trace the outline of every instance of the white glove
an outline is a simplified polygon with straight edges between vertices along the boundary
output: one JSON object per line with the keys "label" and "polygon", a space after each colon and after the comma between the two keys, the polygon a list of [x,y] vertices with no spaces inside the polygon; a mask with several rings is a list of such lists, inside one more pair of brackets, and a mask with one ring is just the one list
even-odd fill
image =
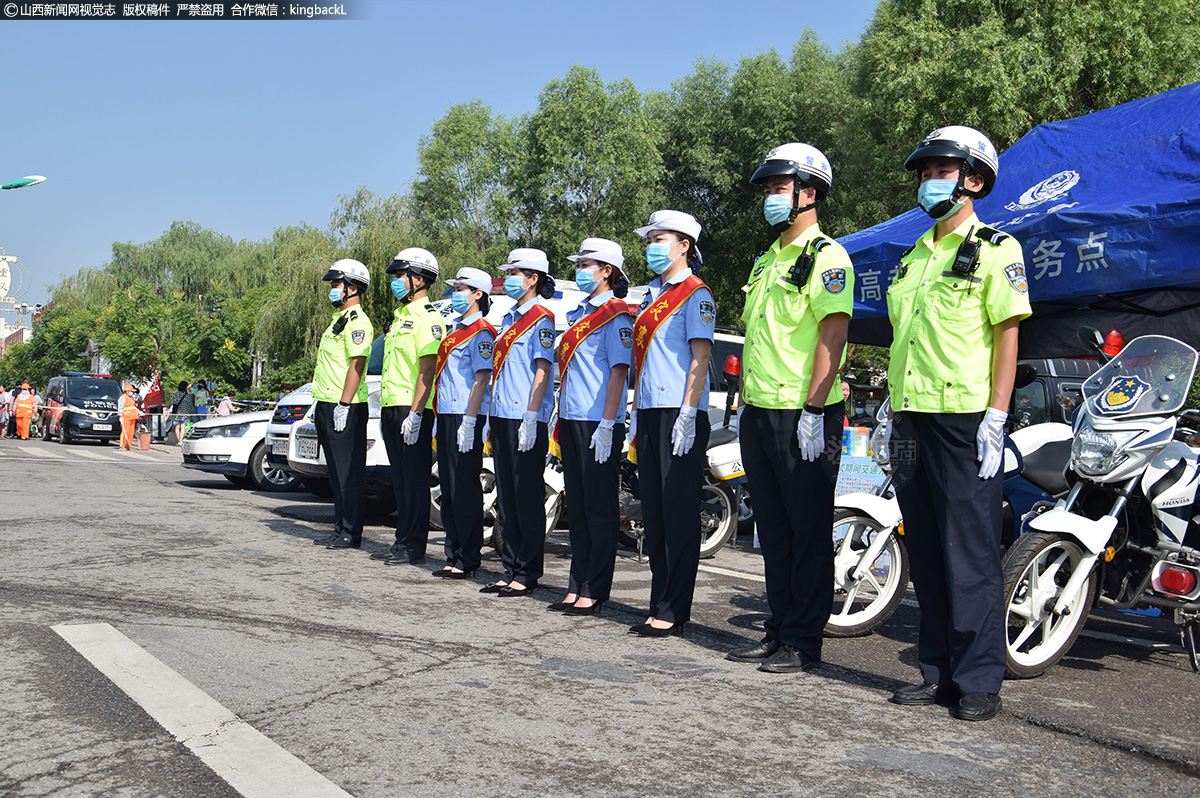
{"label": "white glove", "polygon": [[823,415],[818,415],[803,409],[797,428],[797,440],[801,455],[804,460],[810,462],[816,461],[820,455],[823,447],[823,432],[824,420]]}
{"label": "white glove", "polygon": [[889,443],[892,432],[892,419],[886,417],[871,434],[870,443],[872,451],[872,459],[881,468],[887,468],[890,463]]}
{"label": "white glove", "polygon": [[517,448],[518,452],[525,452],[530,450],[533,446],[536,440],[536,435],[537,413],[532,411],[525,411],[518,433],[518,443]]}
{"label": "white glove", "polygon": [[637,414],[636,408],[632,408],[629,414],[628,432],[630,444],[633,445],[636,440]]}
{"label": "white glove", "polygon": [[341,432],[345,429],[348,417],[349,405],[340,403],[334,408],[333,417],[333,428],[335,432]]}
{"label": "white glove", "polygon": [[417,443],[419,436],[422,418],[422,414],[411,411],[402,423],[401,430],[404,444],[411,446]]}
{"label": "white glove", "polygon": [[693,446],[695,441],[695,433],[697,408],[685,405],[681,408],[672,430],[673,455],[680,457],[687,454]]}
{"label": "white glove", "polygon": [[592,436],[589,447],[594,450],[596,463],[606,463],[611,453],[613,437],[613,431],[615,424],[615,419],[602,419]]}
{"label": "white glove", "polygon": [[474,443],[476,421],[476,417],[472,416],[464,416],[457,432],[457,442],[459,453],[468,453],[473,449]]}
{"label": "white glove", "polygon": [[981,479],[991,479],[999,470],[1003,456],[1003,426],[1007,418],[1008,413],[989,407],[978,429],[976,438],[977,448],[977,458],[981,464],[978,474]]}

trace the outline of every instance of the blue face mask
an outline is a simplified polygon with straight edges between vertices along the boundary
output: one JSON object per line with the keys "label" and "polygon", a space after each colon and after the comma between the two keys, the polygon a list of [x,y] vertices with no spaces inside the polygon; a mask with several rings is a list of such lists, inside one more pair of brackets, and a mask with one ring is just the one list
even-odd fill
{"label": "blue face mask", "polygon": [[344,290],[340,288],[331,288],[328,295],[329,301],[333,306],[337,307],[343,304],[344,300]]}
{"label": "blue face mask", "polygon": [[390,285],[392,292],[397,299],[402,299],[409,294],[409,288],[403,277],[397,277],[392,280]]}
{"label": "blue face mask", "polygon": [[792,196],[788,194],[773,194],[766,197],[764,203],[764,215],[768,223],[773,226],[786,222],[792,210]]}
{"label": "blue face mask", "polygon": [[918,203],[929,215],[938,220],[944,220],[962,208],[965,200],[951,201],[958,184],[958,180],[950,179],[930,179],[923,182],[919,187],[917,194]]}
{"label": "blue face mask", "polygon": [[596,287],[598,283],[595,277],[595,269],[581,270],[576,272],[575,281],[578,288],[583,292],[590,295]]}
{"label": "blue face mask", "polygon": [[504,284],[504,288],[506,295],[515,300],[519,300],[526,292],[527,289],[523,286],[524,277],[519,275],[510,275],[505,278]]}
{"label": "blue face mask", "polygon": [[661,274],[669,268],[675,259],[670,256],[670,251],[673,244],[659,243],[648,245],[646,252],[647,263],[650,269],[656,274]]}
{"label": "blue face mask", "polygon": [[461,315],[467,311],[471,304],[468,291],[457,291],[451,294],[451,305],[453,310],[457,313]]}

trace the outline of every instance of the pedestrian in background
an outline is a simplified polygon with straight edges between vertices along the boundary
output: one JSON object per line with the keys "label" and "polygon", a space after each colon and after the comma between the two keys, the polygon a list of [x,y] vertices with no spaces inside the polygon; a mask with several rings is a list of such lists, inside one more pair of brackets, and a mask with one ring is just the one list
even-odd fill
{"label": "pedestrian in background", "polygon": [[37,404],[28,381],[23,381],[20,390],[13,399],[12,406],[16,424],[16,436],[22,439],[28,439],[31,421]]}
{"label": "pedestrian in background", "polygon": [[128,450],[132,449],[135,432],[135,426],[140,414],[136,399],[136,392],[134,386],[126,383],[123,387],[123,392],[118,401],[118,414],[121,425],[121,434],[119,444],[120,450]]}
{"label": "pedestrian in background", "polygon": [[716,318],[714,296],[695,272],[702,261],[697,245],[702,226],[692,215],[671,209],[653,212],[648,225],[635,231],[647,241],[646,258],[650,269],[659,276],[651,281],[634,326],[635,415],[632,422],[647,548],[652,575],[648,619],[630,630],[645,637],[664,637],[679,633],[690,618],[700,550],[700,504],[702,476],[710,430],[708,415],[708,371]]}
{"label": "pedestrian in background", "polygon": [[567,316],[571,326],[561,338],[558,355],[560,382],[558,419],[556,427],[564,477],[571,546],[571,561],[567,594],[563,601],[549,605],[548,609],[575,616],[588,616],[598,613],[611,591],[619,531],[619,469],[625,435],[626,385],[632,354],[632,318],[625,300],[629,282],[623,270],[623,251],[615,241],[590,237],[582,242],[579,253],[567,259],[575,262],[577,287],[588,296]]}
{"label": "pedestrian in background", "polygon": [[187,381],[180,381],[175,392],[173,393],[171,403],[171,418],[177,444],[182,439],[185,433],[185,427],[190,423],[195,410],[195,398],[193,393],[189,390]]}
{"label": "pedestrian in background", "polygon": [[194,415],[198,417],[197,420],[201,419],[208,413],[208,404],[210,400],[210,394],[204,379],[197,379],[192,392],[194,404]]}

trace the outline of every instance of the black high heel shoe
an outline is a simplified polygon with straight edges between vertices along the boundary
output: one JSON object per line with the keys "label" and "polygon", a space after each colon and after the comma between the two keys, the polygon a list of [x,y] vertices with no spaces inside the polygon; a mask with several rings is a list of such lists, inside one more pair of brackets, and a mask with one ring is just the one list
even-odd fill
{"label": "black high heel shoe", "polygon": [[492,582],[477,591],[484,594],[497,594],[508,587],[507,583]]}
{"label": "black high heel shoe", "polygon": [[476,575],[477,569],[473,569],[469,571],[461,571],[457,572],[452,570],[450,571],[444,572],[444,578],[456,580],[466,580]]}
{"label": "black high heel shoe", "polygon": [[563,610],[563,614],[571,616],[599,616],[601,612],[603,601],[599,601],[587,607],[581,607],[576,603]]}
{"label": "black high heel shoe", "polygon": [[574,601],[569,602],[567,601],[558,602],[547,605],[546,610],[554,612],[564,612],[573,607],[574,605]]}
{"label": "black high heel shoe", "polygon": [[449,566],[432,572],[431,576],[439,578],[447,578],[451,576],[452,572]]}
{"label": "black high heel shoe", "polygon": [[644,637],[663,638],[679,634],[683,628],[683,623],[673,623],[670,627],[658,628],[647,623],[637,630],[637,634]]}

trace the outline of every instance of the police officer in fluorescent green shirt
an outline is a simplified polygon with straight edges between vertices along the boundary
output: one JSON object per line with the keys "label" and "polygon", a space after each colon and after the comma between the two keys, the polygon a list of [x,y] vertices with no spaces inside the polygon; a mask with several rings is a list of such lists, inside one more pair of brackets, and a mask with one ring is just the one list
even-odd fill
{"label": "police officer in fluorescent green shirt", "polygon": [[318,440],[327,464],[334,501],[335,526],[330,536],[313,540],[329,549],[360,548],[365,512],[366,426],[368,415],[365,373],[373,338],[372,324],[360,304],[363,293],[369,288],[370,276],[366,267],[354,259],[343,259],[334,263],[322,280],[330,283],[329,300],[336,310],[332,321],[321,337],[313,380],[314,418]]}
{"label": "police officer in fluorescent green shirt", "polygon": [[951,704],[951,715],[964,720],[988,720],[1000,710],[999,691],[1006,667],[1002,569],[1000,560],[1003,436],[1016,368],[1018,321],[1031,315],[1022,249],[1012,237],[979,222],[972,203],[990,193],[998,172],[998,155],[987,137],[970,127],[950,126],[933,131],[908,158],[905,168],[918,174],[918,203],[937,222],[902,257],[886,299],[893,332],[888,378],[892,416],[881,428],[885,444],[875,456],[889,453],[911,561],[911,576],[921,610],[917,655],[923,683],[900,688],[890,700],[901,705]]}
{"label": "police officer in fluorescent green shirt", "polygon": [[788,143],[772,149],[751,179],[763,188],[765,218],[781,235],[754,264],[747,282],[743,321],[746,327],[739,426],[743,462],[753,498],[770,610],[763,641],[730,651],[730,660],[758,662],[760,671],[781,673],[805,671],[820,663],[823,631],[831,612],[833,592],[833,555],[830,538],[845,407],[837,375],[842,364],[853,305],[854,274],[845,248],[821,234],[816,211],[832,186],[832,170],[825,155],[804,143]]}
{"label": "police officer in fluorescent green shirt", "polygon": [[400,251],[387,269],[392,293],[400,302],[386,331],[381,390],[381,432],[388,456],[397,511],[395,542],[387,549],[372,553],[371,558],[392,565],[424,562],[430,523],[430,495],[429,476],[432,466],[432,435],[435,414],[429,402],[432,396],[437,351],[446,326],[443,317],[428,301],[428,291],[438,280],[439,268],[436,258],[426,249],[411,247]]}

